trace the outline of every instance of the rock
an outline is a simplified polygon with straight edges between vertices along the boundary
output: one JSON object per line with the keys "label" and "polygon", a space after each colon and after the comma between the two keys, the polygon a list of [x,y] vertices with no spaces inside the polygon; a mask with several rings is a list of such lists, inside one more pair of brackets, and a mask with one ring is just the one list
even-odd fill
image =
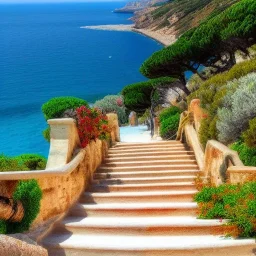
{"label": "rock", "polygon": [[26,235],[20,234],[16,234],[10,236],[4,235],[0,235],[0,256],[47,256],[48,254],[47,250],[37,245],[36,244],[33,240],[29,239]]}

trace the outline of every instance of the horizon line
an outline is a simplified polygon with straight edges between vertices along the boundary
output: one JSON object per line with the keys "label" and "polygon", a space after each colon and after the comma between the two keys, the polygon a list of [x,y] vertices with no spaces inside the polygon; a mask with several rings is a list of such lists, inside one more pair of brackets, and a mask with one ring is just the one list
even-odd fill
{"label": "horizon line", "polygon": [[77,3],[93,3],[97,2],[98,3],[115,2],[127,2],[127,0],[82,0],[78,0],[72,1],[73,0],[64,1],[66,0],[57,1],[59,0],[51,1],[47,1],[41,0],[43,1],[32,2],[34,1],[29,1],[21,2],[17,1],[9,2],[11,1],[1,2],[0,0],[0,5],[3,4],[7,5],[10,4],[10,5],[15,4],[54,4]]}

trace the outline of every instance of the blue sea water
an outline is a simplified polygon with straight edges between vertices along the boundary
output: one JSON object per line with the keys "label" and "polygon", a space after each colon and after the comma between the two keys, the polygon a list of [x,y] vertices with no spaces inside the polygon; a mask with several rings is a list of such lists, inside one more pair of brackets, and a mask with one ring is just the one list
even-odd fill
{"label": "blue sea water", "polygon": [[0,152],[9,155],[16,155],[24,153],[39,153],[47,157],[49,148],[49,144],[43,139],[42,130],[46,128],[46,123],[41,112],[41,105],[52,97],[61,96],[74,96],[86,99],[90,103],[106,95],[119,93],[125,85],[146,79],[137,71],[142,62],[155,51],[162,47],[159,43],[144,36],[131,32],[103,31],[82,29],[79,27],[89,25],[120,24],[129,24],[130,14],[118,14],[111,11],[122,6],[124,2],[116,3],[37,4],[9,5],[0,5],[0,148]]}

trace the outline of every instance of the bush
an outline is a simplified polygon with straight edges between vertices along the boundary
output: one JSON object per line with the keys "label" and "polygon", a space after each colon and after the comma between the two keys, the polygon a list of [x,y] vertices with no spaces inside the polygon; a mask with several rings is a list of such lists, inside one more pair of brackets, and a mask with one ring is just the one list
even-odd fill
{"label": "bush", "polygon": [[[235,84],[237,88],[234,93],[228,91],[227,95],[223,99],[221,104],[223,107],[218,109],[218,120],[216,125],[218,132],[218,139],[222,142],[227,144],[233,142],[238,139],[241,135],[249,126],[249,121],[255,117],[256,117],[256,73],[253,73],[239,79]],[[235,86],[233,82],[231,88]],[[227,88],[230,87],[228,83]]]}
{"label": "bush", "polygon": [[244,164],[244,165],[249,166],[256,166],[256,148],[250,148],[242,141],[240,140],[231,145],[231,149],[232,149],[238,152],[239,156],[241,160]]}
{"label": "bush", "polygon": [[242,135],[246,145],[251,148],[256,148],[256,118],[255,118],[249,121],[249,129],[245,131]]}
{"label": "bush", "polygon": [[7,221],[6,224],[6,230],[8,234],[16,233],[20,233],[24,232],[28,230],[30,226],[37,216],[40,210],[40,202],[42,198],[42,192],[36,180],[29,180],[27,181],[19,181],[17,186],[13,195],[13,199],[17,201],[21,201],[22,204],[25,212],[24,216],[21,222],[12,223]]}
{"label": "bush", "polygon": [[36,170],[40,170],[45,169],[46,164],[47,160],[43,156],[36,154],[23,154],[19,156],[13,157],[9,157],[2,154],[1,156],[0,154],[0,172],[15,171],[19,171]]}
{"label": "bush", "polygon": [[23,164],[30,170],[41,170],[45,169],[47,161],[46,158],[38,154],[23,154],[14,158],[19,162]]}
{"label": "bush", "polygon": [[60,118],[66,110],[73,110],[81,106],[88,106],[87,102],[85,100],[74,97],[70,97],[66,96],[68,97],[58,97],[50,99],[49,101],[43,104],[42,109],[44,116],[46,120],[56,118]]}
{"label": "bush", "polygon": [[2,154],[1,156],[0,154],[0,172],[15,171],[29,170],[28,169],[28,167],[22,162],[16,161],[18,160],[13,157],[9,157]]}
{"label": "bush", "polygon": [[166,109],[165,109],[160,113],[159,118],[160,123],[174,115],[178,113],[180,114],[182,112],[178,107],[174,106],[171,107]]}
{"label": "bush", "polygon": [[45,138],[46,141],[50,142],[50,126],[48,126],[42,133],[44,138]]}
{"label": "bush", "polygon": [[218,187],[204,187],[200,192],[195,195],[195,200],[199,205],[199,209],[200,213],[199,217],[205,219],[212,219],[221,218],[229,219],[228,224],[227,230],[229,231],[230,235],[242,237],[256,237],[256,229],[255,225],[256,221],[256,182],[248,182],[242,185],[236,185],[224,184]]}
{"label": "bush", "polygon": [[119,124],[126,124],[128,121],[128,114],[127,116],[125,105],[124,107],[122,96],[116,95],[107,95],[102,99],[98,101],[95,102],[94,107],[97,108],[101,109],[104,113],[108,113],[115,112],[118,116]]}
{"label": "bush", "polygon": [[76,110],[77,114],[77,122],[78,132],[80,139],[82,147],[86,147],[90,142],[92,140],[100,139],[103,140],[107,140],[110,136],[110,129],[108,125],[108,120],[106,115],[101,114],[100,110],[96,109],[90,109],[84,106],[82,106]]}
{"label": "bush", "polygon": [[6,234],[7,230],[6,223],[4,220],[0,220],[0,234]]}
{"label": "bush", "polygon": [[[208,115],[208,118],[203,119],[200,128],[199,132],[199,136],[201,144],[205,146],[208,140],[213,139],[217,139],[218,133],[217,135],[216,122],[217,112],[219,107],[222,107],[222,103],[223,99],[231,88],[228,88],[227,83],[231,84],[231,81],[233,81],[233,87],[235,88],[237,87],[236,83],[238,79],[249,74],[249,73],[256,72],[256,59],[240,63],[236,65],[228,71],[214,76],[209,79],[202,84],[199,89],[189,95],[187,99],[189,103],[194,99],[198,98],[201,102],[201,106],[205,111]],[[212,127],[211,131],[209,131],[208,127]]]}
{"label": "bush", "polygon": [[164,139],[174,139],[172,138],[176,135],[179,125],[180,118],[180,114],[182,111],[177,107],[173,106],[171,107],[166,109],[161,112],[159,116],[160,126],[160,136]]}
{"label": "bush", "polygon": [[178,130],[180,118],[180,114],[178,113],[162,121],[160,125],[160,136],[164,139],[171,140],[172,138],[173,140],[176,135]]}

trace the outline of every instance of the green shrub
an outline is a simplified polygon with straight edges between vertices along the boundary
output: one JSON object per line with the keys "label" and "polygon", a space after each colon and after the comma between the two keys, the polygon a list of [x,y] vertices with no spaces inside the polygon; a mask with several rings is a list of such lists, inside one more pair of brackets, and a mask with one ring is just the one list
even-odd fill
{"label": "green shrub", "polygon": [[196,194],[195,199],[199,206],[200,218],[207,219],[212,219],[221,218],[229,219],[228,223],[228,227],[231,227],[233,229],[228,229],[231,235],[242,237],[255,237],[256,235],[255,223],[256,219],[256,182],[248,182],[242,185],[236,185],[224,184],[218,187],[204,187],[200,192]]}
{"label": "green shrub", "polygon": [[83,105],[88,107],[88,103],[85,100],[74,97],[70,97],[69,96],[65,97],[58,97],[50,99],[49,101],[43,104],[42,109],[44,116],[46,120],[56,118],[60,118],[66,110],[73,110]]}
{"label": "green shrub", "polygon": [[249,166],[256,166],[256,148],[249,148],[242,140],[236,142],[231,145],[231,149],[232,149],[238,152],[239,156],[241,160],[244,164],[244,165]]}
{"label": "green shrub", "polygon": [[40,155],[36,154],[23,154],[19,156],[13,157],[6,156],[2,154],[1,156],[0,154],[0,172],[15,171],[19,171],[36,170],[40,170],[45,169],[46,163],[47,162],[46,158]]}
{"label": "green shrub", "polygon": [[26,181],[19,181],[19,182],[13,195],[13,199],[19,201],[17,200],[21,201],[24,208],[24,212],[25,212],[24,216],[21,222],[14,223],[8,222],[6,222],[7,226],[7,233],[9,234],[16,233],[20,233],[24,232],[28,230],[30,226],[37,216],[40,210],[40,202],[42,198],[42,192],[36,180],[30,180]]}
{"label": "green shrub", "polygon": [[46,158],[38,154],[23,154],[14,158],[19,162],[23,164],[30,170],[41,170],[45,169],[47,161]]}
{"label": "green shrub", "polygon": [[22,162],[17,161],[14,157],[9,157],[2,154],[0,156],[0,172],[15,171],[17,171],[28,170],[27,166]]}
{"label": "green shrub", "polygon": [[102,99],[98,101],[95,102],[94,107],[103,110],[103,112],[108,113],[115,112],[118,116],[119,124],[126,124],[128,121],[128,114],[127,116],[125,105],[124,107],[122,96],[116,95],[107,95]]}
{"label": "green shrub", "polygon": [[171,107],[166,109],[161,112],[159,116],[160,126],[160,136],[164,139],[173,139],[175,136],[177,132],[179,125],[180,118],[180,114],[182,111],[177,107],[173,106]]}
{"label": "green shrub", "polygon": [[249,121],[255,117],[256,117],[256,73],[252,73],[245,76],[236,81],[235,83],[231,83],[231,86],[227,85],[226,87],[234,88],[234,84],[237,89],[233,92],[232,88],[222,100],[222,104],[217,104],[219,105],[218,114],[218,120],[216,125],[218,132],[218,140],[224,143],[228,144],[236,141],[249,126]]}
{"label": "green shrub", "polygon": [[[240,78],[249,74],[249,73],[256,72],[256,59],[240,63],[236,65],[228,71],[224,73],[219,74],[212,77],[203,83],[201,85],[199,89],[192,93],[187,97],[188,103],[192,100],[198,98],[201,102],[201,107],[206,111],[204,112],[208,114],[208,118],[204,119],[201,124],[199,132],[199,137],[201,144],[205,146],[208,140],[213,139],[217,139],[218,135],[216,127],[217,115],[218,108],[223,106],[223,99],[229,91],[233,93],[233,88],[237,88],[238,85],[237,82]],[[210,132],[209,127],[212,127]],[[231,82],[234,84],[231,86]]]}
{"label": "green shrub", "polygon": [[0,220],[0,234],[6,234],[7,231],[6,222],[2,220]]}
{"label": "green shrub", "polygon": [[50,142],[50,126],[48,126],[42,133],[44,138],[45,138],[46,141]]}
{"label": "green shrub", "polygon": [[174,106],[172,106],[172,107],[164,109],[161,113],[160,112],[159,119],[160,123],[172,116],[178,113],[180,114],[182,112],[178,107]]}
{"label": "green shrub", "polygon": [[249,121],[249,129],[245,131],[242,135],[246,145],[251,148],[256,148],[256,118],[255,118]]}
{"label": "green shrub", "polygon": [[160,136],[164,139],[174,139],[175,135],[176,136],[179,125],[180,118],[180,114],[178,113],[162,121],[160,125]]}

